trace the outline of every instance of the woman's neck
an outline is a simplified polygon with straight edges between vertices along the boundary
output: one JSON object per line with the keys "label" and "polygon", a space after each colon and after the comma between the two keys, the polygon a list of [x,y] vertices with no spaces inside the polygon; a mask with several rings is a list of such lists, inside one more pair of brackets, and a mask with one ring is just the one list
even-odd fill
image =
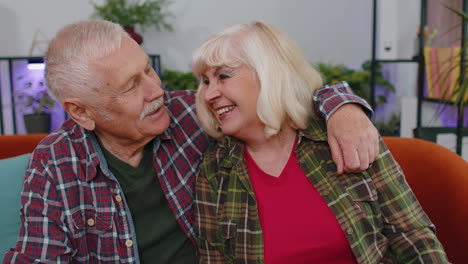
{"label": "woman's neck", "polygon": [[268,137],[264,135],[246,140],[244,140],[247,150],[255,162],[263,171],[270,175],[279,177],[289,159],[291,152],[293,148],[296,136],[296,130],[295,130],[289,126],[284,126],[280,132],[274,136]]}

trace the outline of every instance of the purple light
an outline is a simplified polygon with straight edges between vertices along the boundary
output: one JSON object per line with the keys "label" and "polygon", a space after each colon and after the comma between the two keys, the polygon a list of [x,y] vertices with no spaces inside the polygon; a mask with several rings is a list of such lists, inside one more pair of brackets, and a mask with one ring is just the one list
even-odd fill
{"label": "purple light", "polygon": [[45,68],[45,64],[43,63],[29,63],[27,67],[30,70],[44,70]]}

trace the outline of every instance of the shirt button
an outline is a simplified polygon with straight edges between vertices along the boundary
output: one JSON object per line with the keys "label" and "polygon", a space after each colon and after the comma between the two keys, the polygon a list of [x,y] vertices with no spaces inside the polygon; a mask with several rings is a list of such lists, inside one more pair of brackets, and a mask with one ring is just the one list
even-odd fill
{"label": "shirt button", "polygon": [[353,229],[351,228],[347,228],[346,231],[347,234],[351,235],[353,233]]}
{"label": "shirt button", "polygon": [[121,202],[122,201],[122,197],[120,195],[116,195],[115,198],[117,202]]}
{"label": "shirt button", "polygon": [[131,240],[127,240],[125,243],[125,245],[129,248],[133,246],[133,241]]}
{"label": "shirt button", "polygon": [[87,220],[88,227],[89,226],[91,227],[95,225],[95,223],[94,219],[90,218]]}

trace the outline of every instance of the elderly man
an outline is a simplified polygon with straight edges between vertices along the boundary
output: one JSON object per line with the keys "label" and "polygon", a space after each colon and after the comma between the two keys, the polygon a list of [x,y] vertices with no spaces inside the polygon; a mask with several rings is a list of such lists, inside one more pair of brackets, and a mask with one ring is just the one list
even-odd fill
{"label": "elderly man", "polygon": [[[195,120],[193,91],[163,91],[159,78],[151,66],[145,52],[117,24],[101,21],[84,21],[64,27],[51,42],[46,57],[46,78],[50,92],[62,105],[70,117],[58,130],[45,138],[34,151],[26,172],[22,196],[21,220],[22,224],[18,241],[15,247],[6,253],[4,263],[72,262],[77,263],[197,263],[193,222],[193,189],[198,165],[210,140],[199,127]],[[335,160],[349,170],[366,168],[375,157],[377,134],[367,117],[356,104],[347,104],[338,110],[333,110],[347,102],[361,102],[348,92],[344,83],[322,88],[317,97],[326,97],[320,107],[329,119],[329,136],[336,139]],[[350,140],[354,142],[345,153],[352,153],[347,157],[342,154],[337,142]],[[371,141],[361,139],[371,134]]]}

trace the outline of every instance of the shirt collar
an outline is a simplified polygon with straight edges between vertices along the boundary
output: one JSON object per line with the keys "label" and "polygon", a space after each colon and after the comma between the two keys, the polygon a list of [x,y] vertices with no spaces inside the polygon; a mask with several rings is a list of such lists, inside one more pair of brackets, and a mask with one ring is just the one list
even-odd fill
{"label": "shirt collar", "polygon": [[304,137],[311,140],[318,141],[328,141],[326,122],[318,116],[314,114],[309,119],[307,129],[299,131],[299,140],[298,145],[299,145],[301,138]]}
{"label": "shirt collar", "polygon": [[[94,132],[85,130],[85,144],[93,147],[88,148],[88,153],[86,163],[86,171],[85,180],[90,181],[94,179],[97,175],[97,171],[98,165],[105,176],[112,178],[112,174],[108,167],[108,164],[98,140],[96,135]],[[155,153],[161,143],[161,140],[172,140],[172,133],[170,127],[159,136],[158,136],[152,141],[153,147],[153,153]]]}
{"label": "shirt collar", "polygon": [[[72,119],[67,119],[63,124],[64,134],[68,139],[68,143],[70,146],[71,151],[67,155],[69,156],[72,163],[78,166],[84,166],[84,173],[77,173],[77,177],[78,177],[80,181],[89,181],[95,178],[97,173],[97,168],[99,164],[99,154],[100,148],[95,146],[99,146],[96,138],[93,132],[87,130],[80,126]],[[73,166],[74,169],[77,166]]]}
{"label": "shirt collar", "polygon": [[173,138],[173,134],[172,132],[175,125],[172,120],[174,119],[171,117],[170,116],[171,121],[169,126],[163,133],[158,136],[156,136],[162,140],[169,140]]}
{"label": "shirt collar", "polygon": [[98,169],[99,164],[103,170],[105,175],[108,176],[108,170],[107,163],[105,159],[100,145],[94,132],[86,130],[84,134],[89,139],[84,141],[93,148],[89,148],[89,152],[87,156],[86,169],[85,181],[91,181],[96,177]]}

